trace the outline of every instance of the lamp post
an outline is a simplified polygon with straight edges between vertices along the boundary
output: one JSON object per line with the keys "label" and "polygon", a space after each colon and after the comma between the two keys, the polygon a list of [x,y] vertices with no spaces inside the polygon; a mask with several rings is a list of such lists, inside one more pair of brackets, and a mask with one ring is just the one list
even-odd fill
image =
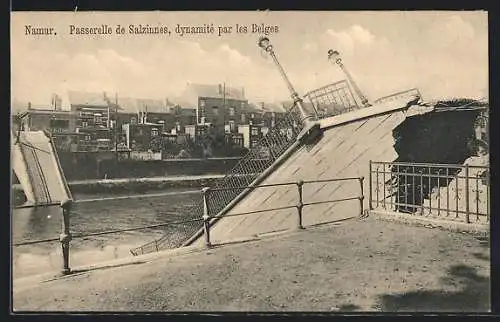
{"label": "lamp post", "polygon": [[[258,43],[259,47],[266,51],[272,58],[279,71],[281,76],[285,82],[287,86],[295,105],[297,105],[301,114],[303,122],[307,124],[312,121],[317,115],[312,115],[307,113],[303,105],[303,101],[302,100],[294,88],[287,76],[284,70],[280,64],[274,52],[273,47],[270,43],[269,38],[265,37],[260,37]],[[315,109],[314,112],[316,114]]]}
{"label": "lamp post", "polygon": [[330,49],[328,52],[328,59],[333,63],[331,64],[336,64],[339,66],[346,76],[349,82],[353,88],[357,95],[361,100],[362,105],[365,107],[371,106],[371,104],[369,104],[368,100],[363,94],[357,85],[354,81],[350,73],[342,62],[342,60],[338,51]]}

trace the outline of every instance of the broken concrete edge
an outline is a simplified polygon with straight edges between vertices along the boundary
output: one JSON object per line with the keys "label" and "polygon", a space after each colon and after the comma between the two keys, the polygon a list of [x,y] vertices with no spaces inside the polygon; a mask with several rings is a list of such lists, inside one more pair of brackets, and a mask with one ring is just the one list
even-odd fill
{"label": "broken concrete edge", "polygon": [[49,140],[49,145],[51,149],[51,151],[53,155],[56,168],[59,171],[56,171],[56,175],[57,175],[61,185],[62,185],[64,190],[66,194],[66,199],[74,200],[73,199],[73,197],[63,170],[60,161],[56,147],[55,143],[52,136],[49,131],[49,134],[47,136]]}
{"label": "broken concrete edge", "polygon": [[436,228],[459,233],[468,233],[476,236],[489,237],[490,231],[489,225],[473,223],[468,223],[449,220],[434,218],[436,217],[421,217],[417,215],[413,215],[391,211],[371,210],[368,215],[376,219],[384,221],[395,222],[415,226],[419,226],[429,228]]}
{"label": "broken concrete edge", "polygon": [[435,107],[422,107],[418,105],[409,105],[413,100],[406,98],[384,103],[378,104],[342,114],[337,115],[320,120],[319,122],[321,129],[326,129],[368,118],[398,111],[405,111],[414,107],[418,110],[417,114],[423,114],[432,111]]}

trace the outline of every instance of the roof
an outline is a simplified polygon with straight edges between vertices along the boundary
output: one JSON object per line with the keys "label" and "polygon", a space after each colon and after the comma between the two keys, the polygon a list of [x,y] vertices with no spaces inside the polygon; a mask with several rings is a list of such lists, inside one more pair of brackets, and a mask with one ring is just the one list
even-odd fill
{"label": "roof", "polygon": [[224,84],[210,85],[202,84],[188,83],[187,88],[186,86],[186,91],[190,91],[194,93],[199,97],[209,97],[220,98],[224,97],[224,90],[225,92],[225,97],[229,99],[245,100],[243,89],[239,89],[222,85]]}
{"label": "roof", "polygon": [[285,112],[285,108],[281,105],[277,103],[267,103],[262,102],[258,103],[249,103],[247,106],[247,111],[254,111],[262,113],[283,113]]}
{"label": "roof", "polygon": [[264,111],[268,112],[283,113],[285,112],[285,109],[281,103],[281,105],[276,103],[265,103],[264,106]]}
{"label": "roof", "polygon": [[195,116],[196,114],[196,109],[194,108],[186,108],[182,107],[180,111],[181,111],[181,115],[190,116]]}
{"label": "roof", "polygon": [[118,97],[118,104],[124,112],[132,113],[136,113],[142,111],[146,111],[152,113],[170,113],[170,107],[166,105],[164,101],[156,99],[146,99],[138,98],[122,97]]}
{"label": "roof", "polygon": [[152,113],[169,113],[170,109],[168,108],[163,100],[151,99],[137,99],[137,103],[140,110]]}
{"label": "roof", "polygon": [[58,114],[63,115],[72,115],[73,113],[73,111],[65,110],[58,110],[50,109],[46,108],[46,109],[35,108],[31,108],[26,111],[30,114],[47,114],[54,115]]}
{"label": "roof", "polygon": [[108,103],[105,99],[105,93],[94,93],[75,91],[68,91],[68,94],[70,105],[83,105],[101,107],[108,107]]}

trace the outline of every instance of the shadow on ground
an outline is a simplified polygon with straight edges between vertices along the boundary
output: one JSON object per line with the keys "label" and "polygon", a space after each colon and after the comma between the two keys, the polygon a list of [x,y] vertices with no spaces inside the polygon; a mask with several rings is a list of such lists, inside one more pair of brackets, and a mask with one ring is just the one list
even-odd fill
{"label": "shadow on ground", "polygon": [[395,294],[387,294],[380,296],[379,303],[381,310],[385,312],[410,311],[470,312],[490,312],[490,278],[478,275],[475,268],[467,265],[455,265],[450,267],[446,276],[442,278],[443,284],[463,285],[460,291],[430,290],[426,290]]}

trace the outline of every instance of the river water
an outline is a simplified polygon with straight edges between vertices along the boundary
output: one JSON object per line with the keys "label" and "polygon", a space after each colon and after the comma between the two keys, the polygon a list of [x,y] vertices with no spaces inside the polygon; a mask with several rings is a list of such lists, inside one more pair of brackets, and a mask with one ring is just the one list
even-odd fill
{"label": "river water", "polygon": [[[73,235],[93,233],[120,229],[124,229],[171,222],[177,222],[187,219],[191,216],[189,209],[202,200],[200,190],[178,189],[161,190],[151,191],[151,194],[163,193],[163,196],[147,196],[147,192],[137,198],[95,201],[75,203],[71,215],[71,231]],[[175,226],[169,226],[143,230],[73,239],[71,243],[70,260],[70,266],[74,267],[131,256],[130,249],[160,237],[166,233],[189,234]],[[14,209],[11,218],[13,244],[42,239],[57,238],[61,232],[62,212],[59,206],[50,207]],[[12,247],[12,272],[14,278],[46,273],[61,270],[62,264],[61,246],[59,242],[44,243]],[[124,196],[115,194],[77,194],[72,196],[76,201],[100,198],[110,198]]]}

